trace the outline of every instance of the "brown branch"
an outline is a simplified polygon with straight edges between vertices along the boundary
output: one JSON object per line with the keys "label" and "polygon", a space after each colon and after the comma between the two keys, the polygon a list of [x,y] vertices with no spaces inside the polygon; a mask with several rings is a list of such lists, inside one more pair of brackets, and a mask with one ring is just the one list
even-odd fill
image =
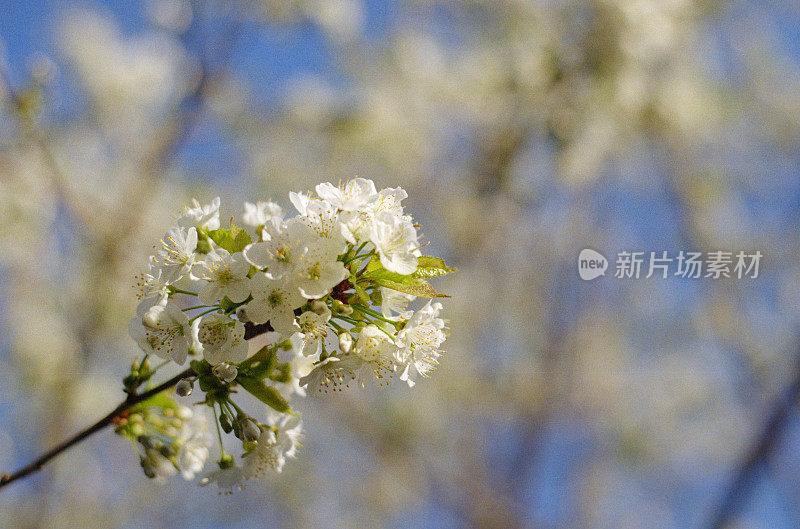
{"label": "brown branch", "polygon": [[[123,412],[155,395],[172,387],[182,379],[194,375],[192,368],[188,368],[161,384],[140,394],[132,394],[105,416],[93,424],[68,439],[57,445],[29,464],[10,474],[4,473],[0,478],[0,488],[42,469],[45,464],[67,449],[80,442],[109,425]],[[270,323],[259,324],[245,323],[245,339],[250,339],[273,330]]]}
{"label": "brown branch", "polygon": [[728,526],[729,522],[733,519],[750,495],[755,482],[757,472],[771,456],[781,440],[783,434],[790,418],[792,409],[800,398],[800,367],[798,367],[793,380],[788,386],[781,397],[775,404],[767,421],[740,462],[737,470],[719,506],[714,513],[711,521],[708,525],[709,529],[721,529]]}
{"label": "brown branch", "polygon": [[116,417],[133,406],[175,385],[180,380],[193,374],[192,369],[188,368],[170,379],[155,387],[140,394],[129,394],[128,398],[101,419],[72,437],[56,446],[29,464],[10,474],[3,474],[0,478],[0,489],[16,480],[24,477],[42,469],[45,464],[64,451],[112,423]]}

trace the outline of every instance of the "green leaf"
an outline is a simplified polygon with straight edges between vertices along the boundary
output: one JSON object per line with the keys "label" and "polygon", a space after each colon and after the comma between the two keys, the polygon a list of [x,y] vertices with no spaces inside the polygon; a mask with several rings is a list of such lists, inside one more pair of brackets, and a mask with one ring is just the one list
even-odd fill
{"label": "green leaf", "polygon": [[275,348],[268,345],[263,347],[255,354],[243,362],[239,364],[240,369],[247,371],[248,375],[257,379],[262,379],[272,373],[277,363],[277,357]]}
{"label": "green leaf", "polygon": [[387,278],[382,278],[374,279],[374,282],[378,285],[401,292],[419,297],[431,298],[442,297],[450,297],[450,296],[438,293],[433,288],[428,282],[423,279],[410,276],[399,276],[403,281],[397,281]]}
{"label": "green leaf", "polygon": [[150,408],[177,409],[177,405],[167,391],[164,391],[156,394],[141,402],[129,408],[129,411],[134,412],[138,412],[146,410]]}
{"label": "green leaf", "polygon": [[356,283],[354,283],[354,289],[358,298],[363,302],[366,304],[368,304],[370,300],[369,296],[366,292],[363,287]]}
{"label": "green leaf", "polygon": [[418,258],[418,269],[412,274],[414,277],[425,278],[429,278],[438,277],[459,270],[447,266],[443,259],[430,256],[422,256]]}
{"label": "green leaf", "polygon": [[283,413],[291,413],[291,408],[288,403],[278,391],[274,388],[265,384],[260,380],[251,377],[241,376],[235,380],[248,392],[263,402],[277,411]]}
{"label": "green leaf", "polygon": [[377,259],[370,262],[361,278],[373,281],[377,285],[420,297],[434,298],[439,297],[449,297],[435,291],[431,285],[423,278],[440,276],[455,270],[448,267],[441,259],[430,257],[421,257],[419,261],[420,265],[415,273],[411,275],[403,275],[386,270]]}
{"label": "green leaf", "polygon": [[379,259],[371,259],[367,264],[365,270],[365,274],[369,274],[376,271],[385,270],[381,264]]}
{"label": "green leaf", "polygon": [[242,251],[251,241],[249,234],[231,222],[230,228],[226,229],[220,229],[208,231],[209,238],[215,242],[220,247],[226,250],[231,254]]}

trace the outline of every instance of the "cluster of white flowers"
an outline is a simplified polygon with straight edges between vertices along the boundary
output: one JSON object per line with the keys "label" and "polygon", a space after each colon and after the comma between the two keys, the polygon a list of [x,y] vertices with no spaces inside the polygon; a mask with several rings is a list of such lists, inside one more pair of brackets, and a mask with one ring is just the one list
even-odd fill
{"label": "cluster of white flowers", "polygon": [[[439,362],[447,325],[439,315],[443,305],[431,299],[417,311],[407,309],[417,297],[440,297],[426,280],[453,271],[441,259],[422,255],[416,225],[402,207],[407,192],[399,188],[378,190],[370,179],[355,178],[338,187],[328,183],[316,185],[316,196],[290,192],[290,200],[299,214],[286,218],[281,207],[273,202],[246,203],[242,220],[248,231],[233,225],[221,229],[218,198],[204,206],[194,200],[156,247],[147,271],[138,279],[141,301],[129,331],[144,352],[181,365],[192,358],[190,374],[179,384],[177,393],[187,395],[198,378],[207,404],[217,415],[221,429],[239,438],[245,451],[241,467],[223,450],[218,469],[206,475],[200,483],[216,482],[224,491],[241,487],[246,478],[282,469],[286,458],[295,454],[303,427],[287,402],[291,396],[334,392],[353,385],[386,384],[396,377],[413,386],[418,376],[427,377]],[[266,422],[256,421],[231,400],[231,386],[239,386],[271,407]],[[248,339],[269,332],[272,343],[251,355]],[[145,379],[133,377],[127,384],[131,390]]]}
{"label": "cluster of white flowers", "polygon": [[205,414],[200,411],[174,403],[170,398],[161,397],[135,407],[115,419],[116,432],[134,441],[140,456],[140,463],[146,476],[162,483],[169,477],[179,472],[186,480],[191,480],[202,470],[209,455],[210,437]]}

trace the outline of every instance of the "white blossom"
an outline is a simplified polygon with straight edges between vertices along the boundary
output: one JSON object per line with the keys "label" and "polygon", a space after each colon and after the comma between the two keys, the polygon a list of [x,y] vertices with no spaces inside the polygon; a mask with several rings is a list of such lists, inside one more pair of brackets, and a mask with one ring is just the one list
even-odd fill
{"label": "white blossom", "polygon": [[243,251],[245,258],[249,263],[263,271],[272,279],[279,279],[290,273],[299,262],[300,258],[307,250],[308,246],[316,237],[312,230],[303,223],[291,218],[287,223],[267,226],[264,232],[265,241],[249,244]]}
{"label": "white blossom", "polygon": [[258,273],[251,279],[251,294],[253,299],[244,306],[244,313],[250,321],[259,324],[269,321],[273,329],[285,337],[294,333],[298,328],[295,322],[294,310],[302,305],[304,301],[295,286],[285,280],[270,279],[264,273]]}
{"label": "white blossom", "polygon": [[322,199],[326,200],[334,207],[344,211],[356,211],[364,209],[366,206],[375,201],[378,197],[374,183],[370,180],[359,178],[353,178],[343,186],[336,187],[329,183],[322,183],[316,186],[317,195]]}
{"label": "white blossom", "polygon": [[381,309],[383,316],[388,319],[397,320],[407,320],[412,317],[413,311],[408,311],[408,306],[409,302],[415,300],[415,296],[384,287],[380,288],[382,302]]}
{"label": "white blossom", "polygon": [[395,215],[389,212],[382,212],[375,218],[370,231],[370,239],[377,249],[381,263],[386,270],[408,276],[417,270],[419,252],[418,247],[417,234],[412,222],[409,217]]}
{"label": "white blossom", "polygon": [[162,269],[155,266],[151,263],[148,263],[148,272],[144,272],[135,277],[136,281],[135,287],[140,291],[137,296],[140,300],[153,296],[161,298],[168,295],[167,285],[162,278],[163,274]]}
{"label": "white blossom", "polygon": [[243,302],[250,294],[250,281],[247,275],[250,269],[250,265],[240,251],[232,255],[227,251],[221,248],[215,248],[205,256],[204,260],[197,263],[193,269],[194,275],[199,279],[205,281],[200,290],[199,295],[200,301],[207,305],[214,305],[226,296],[235,303]]}
{"label": "white blossom", "polygon": [[322,351],[323,345],[329,337],[335,333],[326,325],[332,316],[330,311],[326,306],[321,315],[311,311],[304,312],[297,320],[302,338],[303,342],[301,353],[304,356],[319,356]]}
{"label": "white blossom", "polygon": [[274,226],[279,225],[283,218],[283,210],[279,205],[271,201],[259,201],[255,204],[248,202],[244,203],[245,212],[242,216],[242,220],[245,225],[257,230],[256,235],[261,239],[263,229],[268,223]]}
{"label": "white blossom", "polygon": [[208,230],[214,230],[219,229],[220,225],[219,215],[220,197],[215,197],[210,204],[202,205],[195,199],[193,199],[193,207],[184,209],[178,220],[178,224],[184,227],[188,227],[192,226]]}
{"label": "white blossom", "polygon": [[243,465],[246,474],[251,477],[260,477],[270,472],[281,473],[286,459],[295,457],[303,435],[302,422],[299,417],[286,414],[278,414],[269,410],[266,425],[262,427],[262,433],[255,448],[246,454],[243,459]]}
{"label": "white blossom", "polygon": [[307,247],[306,251],[302,254],[293,272],[293,276],[302,296],[308,299],[318,299],[330,293],[333,287],[348,277],[349,273],[342,262],[336,259],[341,252],[341,245],[335,239],[318,238],[314,243]]}
{"label": "white blossom", "polygon": [[[353,354],[346,356],[345,361],[354,371],[359,384],[363,387],[368,380],[373,380],[380,385],[389,384],[394,374],[397,349],[394,339],[387,328],[382,328],[375,324],[369,324],[361,331],[353,349]],[[355,360],[360,358],[360,362]]]}
{"label": "white blossom", "polygon": [[[197,245],[197,230],[193,227],[185,228],[175,227],[169,230],[160,242],[160,246],[151,259],[151,274],[160,274],[161,280],[168,285],[176,282],[191,271],[196,257],[195,252]],[[157,268],[159,272],[152,270]]]}
{"label": "white blossom", "polygon": [[397,362],[405,367],[399,379],[406,381],[410,386],[414,386],[416,375],[427,377],[438,365],[438,361],[442,353],[439,348],[446,339],[446,332],[445,321],[437,316],[442,307],[441,303],[429,301],[425,306],[415,313],[402,330],[398,332],[396,342],[398,349],[396,356]]}
{"label": "white blossom", "polygon": [[204,357],[210,364],[215,365],[226,362],[235,364],[242,361],[247,357],[248,345],[244,338],[245,334],[245,328],[241,321],[235,320],[224,314],[212,313],[202,317],[197,327],[197,337],[202,347],[202,353]]}
{"label": "white blossom", "polygon": [[401,202],[409,196],[406,191],[399,187],[397,188],[387,188],[380,191],[376,200],[371,205],[371,213],[376,216],[386,213],[399,217],[404,215],[403,208]]}
{"label": "white blossom", "polygon": [[130,322],[129,331],[131,336],[145,353],[172,360],[179,364],[183,364],[187,357],[191,332],[188,317],[176,306],[165,299],[149,298],[141,302],[137,308],[136,315]]}
{"label": "white blossom", "polygon": [[336,255],[343,253],[346,248],[346,231],[339,219],[338,209],[326,200],[312,199],[302,194],[292,193],[290,195],[292,202],[300,213],[297,220],[303,223],[315,232],[319,237],[335,242],[331,247],[336,249]]}
{"label": "white blossom", "polygon": [[[281,207],[271,202],[245,203],[244,223],[260,232],[257,240],[233,255],[212,241],[197,254],[198,233],[206,240],[207,231],[219,228],[219,198],[206,206],[194,201],[156,249],[147,272],[139,277],[138,288],[144,298],[129,326],[131,335],[145,352],[183,364],[189,354],[201,354],[215,378],[210,379],[195,363],[201,389],[219,401],[221,427],[231,419],[230,405],[237,410],[236,434],[244,451],[240,466],[223,450],[218,469],[205,473],[199,484],[216,483],[223,493],[242,488],[248,478],[281,472],[287,459],[294,457],[303,435],[299,417],[269,410],[265,424],[247,415],[222,391],[212,393],[214,385],[240,381],[239,392],[258,392],[255,384],[262,380],[283,397],[333,394],[353,385],[388,384],[397,375],[412,386],[417,376],[428,376],[438,363],[446,333],[445,321],[438,317],[442,304],[429,302],[416,313],[407,308],[414,296],[383,287],[379,277],[363,272],[365,255],[379,260],[385,269],[405,276],[417,270],[419,252],[416,229],[410,216],[404,214],[401,202],[407,195],[401,188],[376,191],[372,181],[357,177],[338,187],[325,183],[316,187],[320,199],[293,192],[290,197],[299,214],[284,221]],[[142,466],[147,475],[160,481],[177,472],[189,480],[202,471],[209,454],[209,437],[204,417],[188,408],[164,406],[163,414],[142,415],[148,435],[141,435],[132,422],[125,434],[143,446]],[[265,337],[268,344],[253,361],[242,364],[248,356],[245,323],[259,325],[269,322],[276,335]],[[196,291],[201,304],[181,310],[171,297],[178,294],[181,303]],[[196,376],[183,380],[181,394],[187,397]],[[141,383],[134,367],[125,387]],[[212,313],[199,312],[191,324],[185,312],[205,309]],[[356,276],[358,289],[341,282]],[[269,368],[281,372],[281,377],[269,376]],[[336,285],[348,286],[329,297]],[[380,297],[381,308],[370,306]],[[355,289],[361,301],[353,302]]]}
{"label": "white blossom", "polygon": [[312,371],[307,375],[300,379],[300,385],[306,388],[309,393],[318,395],[327,394],[334,392],[340,392],[350,387],[351,382],[355,379],[355,374],[350,366],[346,363],[342,363],[340,358],[331,356],[316,365]]}

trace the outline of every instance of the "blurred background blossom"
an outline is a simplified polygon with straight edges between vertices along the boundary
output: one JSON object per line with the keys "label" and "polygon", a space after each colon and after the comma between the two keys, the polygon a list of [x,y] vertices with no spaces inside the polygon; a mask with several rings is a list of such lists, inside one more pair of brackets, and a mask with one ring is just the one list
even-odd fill
{"label": "blurred background blossom", "polygon": [[[120,379],[138,351],[126,328],[136,303],[133,284],[155,242],[183,204],[220,195],[228,207],[358,175],[410,191],[407,206],[424,227],[432,247],[461,271],[442,280],[451,331],[446,356],[435,376],[417,385],[304,401],[301,410],[309,426],[302,453],[275,481],[228,498],[177,480],[160,487],[142,477],[134,453],[119,439],[104,432],[59,458],[38,475],[2,490],[0,527],[17,528],[417,527],[634,528],[710,527],[727,488],[778,402],[788,406],[783,430],[747,479],[750,488],[736,500],[730,527],[790,528],[800,526],[800,426],[790,385],[797,377],[800,198],[800,9],[790,1],[612,0],[441,0],[87,1],[9,1],[0,24],[0,336],[0,467],[11,470],[103,414],[122,397]],[[761,273],[755,279],[613,278],[584,282],[577,277],[577,254],[587,246],[613,257],[618,251],[762,251]],[[230,208],[222,218],[238,218],[243,211]]]}

